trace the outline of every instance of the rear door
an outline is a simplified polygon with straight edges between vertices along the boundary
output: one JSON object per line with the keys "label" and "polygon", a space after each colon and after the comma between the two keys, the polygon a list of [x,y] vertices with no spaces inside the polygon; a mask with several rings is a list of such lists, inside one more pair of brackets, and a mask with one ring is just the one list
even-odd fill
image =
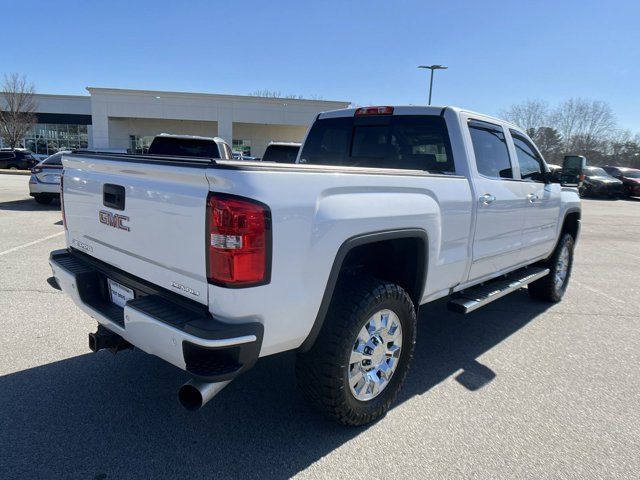
{"label": "rear door", "polygon": [[130,274],[206,305],[207,299],[206,252],[206,203],[209,187],[205,171],[210,162],[204,159],[170,160],[160,158],[110,155],[74,154],[63,156],[64,174],[64,211],[68,233],[68,243],[70,247],[101,260]]}
{"label": "rear door", "polygon": [[475,230],[473,241],[473,259],[469,274],[469,281],[478,279],[508,268],[519,263],[522,245],[522,229],[524,225],[525,193],[523,183],[514,178],[514,170],[508,146],[506,132],[501,125],[471,118],[468,122],[468,129],[473,150],[471,168],[474,179],[474,187],[476,194],[477,210]]}
{"label": "rear door", "polygon": [[14,156],[11,152],[0,152],[0,168],[8,168],[9,162],[9,160],[13,160]]}
{"label": "rear door", "polygon": [[529,261],[551,252],[555,245],[560,209],[560,185],[556,183],[547,183],[544,160],[530,140],[521,132],[511,129],[510,133],[513,143],[514,157],[517,161],[526,199],[526,209],[524,213],[524,224],[522,238],[522,250],[521,261]]}

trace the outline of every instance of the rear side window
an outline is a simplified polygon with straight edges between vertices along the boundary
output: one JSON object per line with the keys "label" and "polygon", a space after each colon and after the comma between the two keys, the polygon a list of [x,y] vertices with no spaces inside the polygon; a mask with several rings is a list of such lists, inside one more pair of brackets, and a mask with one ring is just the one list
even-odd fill
{"label": "rear side window", "polygon": [[422,170],[437,173],[453,173],[455,169],[446,125],[443,117],[423,115],[415,116],[403,115],[372,116],[320,119],[315,122],[304,144],[299,163],[329,165]]}
{"label": "rear side window", "polygon": [[262,158],[263,161],[271,162],[284,163],[295,163],[299,150],[299,146],[275,145],[269,145],[266,150]]}
{"label": "rear side window", "polygon": [[469,126],[478,172],[482,175],[493,178],[513,178],[513,174],[507,145],[504,133],[501,127],[489,123],[477,121],[470,121]]}
{"label": "rear side window", "polygon": [[528,140],[527,140],[516,132],[512,130],[511,133],[514,144],[516,155],[520,170],[521,177],[523,180],[534,181],[544,181],[543,175],[544,169],[542,160]]}
{"label": "rear side window", "polygon": [[200,139],[179,138],[169,137],[155,137],[150,146],[148,153],[152,155],[173,156],[182,156],[212,158],[220,158],[218,147],[215,141]]}
{"label": "rear side window", "polygon": [[0,152],[0,160],[7,160],[13,158],[14,158],[14,154],[10,152]]}
{"label": "rear side window", "polygon": [[62,153],[58,153],[49,157],[42,162],[43,164],[50,165],[62,165]]}

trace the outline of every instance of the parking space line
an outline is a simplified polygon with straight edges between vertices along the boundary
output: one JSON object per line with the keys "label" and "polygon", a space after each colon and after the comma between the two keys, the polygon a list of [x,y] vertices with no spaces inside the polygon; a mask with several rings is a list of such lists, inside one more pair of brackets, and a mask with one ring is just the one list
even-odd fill
{"label": "parking space line", "polygon": [[21,249],[26,248],[50,239],[64,234],[66,232],[62,231],[52,235],[47,236],[31,242],[14,247],[4,251],[0,252],[0,256],[2,256],[16,251]]}
{"label": "parking space line", "polygon": [[573,282],[583,288],[612,300],[618,302],[622,304],[626,304],[627,303],[623,300],[605,293],[595,288],[589,286],[583,283],[576,280],[573,280]]}

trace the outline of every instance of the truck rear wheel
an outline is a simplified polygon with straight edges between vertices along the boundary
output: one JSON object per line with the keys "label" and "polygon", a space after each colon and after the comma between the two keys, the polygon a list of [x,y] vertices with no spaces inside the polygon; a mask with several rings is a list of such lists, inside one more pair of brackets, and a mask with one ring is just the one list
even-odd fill
{"label": "truck rear wheel", "polygon": [[35,201],[39,204],[47,205],[51,203],[53,199],[53,197],[49,195],[37,194],[34,197]]}
{"label": "truck rear wheel", "polygon": [[529,284],[528,289],[531,297],[535,299],[552,302],[559,302],[562,298],[566,290],[571,273],[573,259],[574,239],[570,234],[563,234],[551,258],[546,262],[545,266],[551,270],[549,274],[536,281]]}
{"label": "truck rear wheel", "polygon": [[375,421],[386,413],[395,399],[403,383],[413,356],[416,332],[416,316],[414,306],[408,294],[398,285],[368,277],[355,277],[347,285],[339,284],[318,339],[308,352],[298,354],[296,366],[297,382],[305,398],[315,407],[330,417],[345,425],[357,426]]}

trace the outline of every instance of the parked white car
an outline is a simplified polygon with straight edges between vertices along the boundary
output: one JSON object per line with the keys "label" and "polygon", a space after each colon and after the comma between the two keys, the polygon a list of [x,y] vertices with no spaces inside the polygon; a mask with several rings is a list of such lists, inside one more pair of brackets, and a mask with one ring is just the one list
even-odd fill
{"label": "parked white car", "polygon": [[31,171],[32,173],[29,182],[30,195],[40,204],[49,204],[54,198],[59,198],[60,192],[60,185],[62,170],[62,155],[70,153],[69,151],[61,151],[46,158],[33,167]]}
{"label": "parked white car", "polygon": [[568,284],[581,216],[577,184],[585,158],[568,156],[563,167],[564,186],[550,182],[548,167],[534,144],[520,128],[501,120],[453,107],[367,107],[326,112],[318,116],[309,130],[296,165],[203,158],[78,153],[64,155],[63,210],[67,248],[51,252],[50,263],[56,281],[78,306],[99,323],[98,331],[90,336],[91,350],[137,347],[191,373],[195,378],[180,389],[179,398],[185,407],[196,410],[260,358],[290,350],[297,351],[297,379],[304,396],[320,410],[343,424],[360,425],[376,420],[388,410],[402,386],[413,356],[418,306],[450,295],[450,308],[465,314],[526,285],[533,298],[557,303],[563,296]]}

